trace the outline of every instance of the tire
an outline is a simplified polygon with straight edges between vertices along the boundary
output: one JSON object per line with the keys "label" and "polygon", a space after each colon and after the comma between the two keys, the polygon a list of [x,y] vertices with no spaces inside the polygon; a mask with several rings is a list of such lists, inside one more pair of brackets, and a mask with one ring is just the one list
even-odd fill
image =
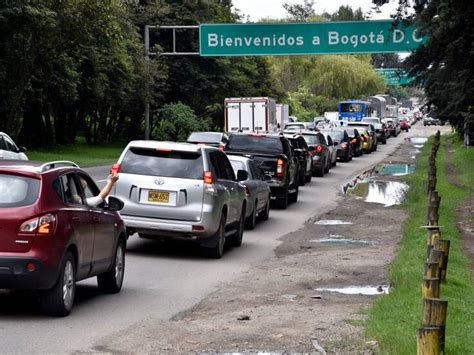
{"label": "tire", "polygon": [[322,167],[318,170],[314,171],[314,176],[321,177],[323,177],[325,172],[325,171],[324,167]]}
{"label": "tire", "polygon": [[384,139],[382,142],[383,145],[387,144],[387,139]]}
{"label": "tire", "polygon": [[244,228],[245,228],[245,215],[246,207],[244,203],[242,206],[241,214],[238,225],[237,230],[234,235],[231,236],[229,240],[231,246],[236,247],[240,247],[242,244]]}
{"label": "tire", "polygon": [[264,221],[268,220],[269,219],[270,211],[270,196],[268,196],[267,204],[266,205],[264,210],[259,213],[258,218],[259,220]]}
{"label": "tire", "polygon": [[333,167],[337,166],[337,156],[335,160],[332,164],[332,168]]}
{"label": "tire", "polygon": [[258,201],[256,201],[250,217],[246,218],[245,223],[245,228],[249,230],[253,230],[254,229],[256,225],[257,215],[257,211]]}
{"label": "tire", "polygon": [[324,173],[327,173],[325,174],[329,173],[330,165],[331,164],[327,164],[327,160],[326,162],[324,170]]}
{"label": "tire", "polygon": [[101,291],[105,293],[112,294],[119,293],[122,287],[124,277],[125,267],[125,243],[123,239],[119,239],[116,250],[115,249],[114,259],[112,267],[109,271],[104,273],[97,276],[98,286]]}
{"label": "tire", "polygon": [[307,175],[305,177],[305,181],[306,183],[310,183],[312,179],[312,171]]}
{"label": "tire", "polygon": [[292,203],[296,203],[298,198],[299,191],[299,187],[300,186],[296,185],[295,189],[295,193],[294,191],[293,193],[289,195],[289,202]]}
{"label": "tire", "polygon": [[51,316],[63,317],[69,315],[73,306],[76,288],[75,261],[71,252],[67,252],[62,263],[58,279],[55,285],[50,289],[42,292],[41,297],[41,303],[43,312]]}
{"label": "tire", "polygon": [[200,246],[200,252],[201,256],[209,258],[219,259],[223,256],[225,241],[225,232],[226,216],[222,213],[218,229],[215,234],[211,237],[215,242],[215,246],[211,247]]}
{"label": "tire", "polygon": [[300,186],[304,186],[306,181],[305,180],[305,174],[303,170],[302,169],[300,174],[299,172],[299,179],[298,183]]}
{"label": "tire", "polygon": [[276,203],[278,208],[282,209],[286,209],[288,206],[289,198],[288,194],[288,190],[286,190],[283,197],[277,198]]}

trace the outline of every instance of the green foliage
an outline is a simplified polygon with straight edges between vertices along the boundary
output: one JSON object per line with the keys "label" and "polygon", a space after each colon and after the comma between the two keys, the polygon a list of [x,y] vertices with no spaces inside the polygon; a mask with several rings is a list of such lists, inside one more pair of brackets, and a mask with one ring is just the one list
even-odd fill
{"label": "green foliage", "polygon": [[210,122],[206,119],[199,120],[196,116],[194,112],[190,107],[180,102],[175,104],[166,104],[160,111],[160,115],[161,119],[157,127],[153,130],[151,135],[153,139],[159,140],[174,141],[182,142],[186,140],[190,133],[194,131],[206,131],[210,130]]}
{"label": "green foliage", "polygon": [[[416,330],[421,326],[422,307],[421,286],[423,274],[423,264],[426,260],[426,230],[419,227],[425,224],[427,200],[423,185],[427,172],[427,158],[430,151],[432,140],[429,140],[424,148],[415,173],[407,178],[410,188],[404,206],[409,217],[404,225],[402,241],[399,246],[398,254],[390,267],[390,282],[393,286],[390,294],[377,300],[369,315],[367,334],[379,341],[381,353],[398,354],[410,354],[416,352]],[[442,198],[440,208],[440,225],[445,227],[441,230],[442,236],[451,240],[447,279],[447,283],[442,285],[441,292],[442,298],[449,301],[446,331],[446,353],[459,354],[470,354],[474,346],[474,339],[472,335],[474,331],[474,283],[473,275],[469,268],[469,263],[461,248],[454,212],[469,194],[469,193],[450,184],[447,180],[444,167],[444,149],[440,149],[437,156],[438,174],[437,190]],[[470,150],[460,148],[460,143],[456,143],[455,160],[466,162],[473,157]],[[472,176],[474,165],[464,163],[460,172],[462,176]],[[470,187],[474,187],[474,181],[469,180]],[[444,147],[445,136],[440,147]]]}

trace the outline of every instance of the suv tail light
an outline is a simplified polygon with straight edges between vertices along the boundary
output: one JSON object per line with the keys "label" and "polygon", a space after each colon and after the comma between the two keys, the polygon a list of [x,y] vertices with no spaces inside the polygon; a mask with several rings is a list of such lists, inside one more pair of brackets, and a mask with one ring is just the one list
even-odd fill
{"label": "suv tail light", "polygon": [[284,174],[284,167],[285,163],[283,159],[278,159],[277,162],[276,176],[278,177],[282,177]]}
{"label": "suv tail light", "polygon": [[224,145],[220,145],[219,144],[218,149],[223,150],[224,150],[225,146]]}
{"label": "suv tail light", "polygon": [[341,146],[344,150],[348,149],[348,144],[345,142],[341,144]]}
{"label": "suv tail light", "polygon": [[121,164],[120,164],[116,163],[118,164],[113,164],[112,169],[111,167],[110,173],[111,175],[116,174],[118,174],[119,173],[121,168]]}
{"label": "suv tail light", "polygon": [[355,144],[357,141],[356,137],[355,139],[354,137],[351,141],[351,143]]}
{"label": "suv tail light", "polygon": [[317,145],[315,149],[315,150],[320,153],[324,150],[323,149],[322,145]]}
{"label": "suv tail light", "polygon": [[213,184],[214,182],[213,175],[211,171],[205,171],[203,175],[204,183],[207,184]]}
{"label": "suv tail light", "polygon": [[30,234],[45,235],[50,235],[53,233],[56,222],[56,217],[52,214],[49,214],[31,219],[23,222],[19,229],[20,233]]}

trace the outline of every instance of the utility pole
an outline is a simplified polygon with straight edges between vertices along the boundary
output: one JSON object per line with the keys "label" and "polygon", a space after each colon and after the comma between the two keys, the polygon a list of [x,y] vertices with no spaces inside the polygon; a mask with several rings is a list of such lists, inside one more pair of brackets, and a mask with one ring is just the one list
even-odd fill
{"label": "utility pole", "polygon": [[[173,26],[145,25],[144,28],[144,35],[145,57],[146,64],[147,68],[146,70],[147,78],[146,82],[145,119],[145,130],[144,134],[145,141],[150,139],[150,95],[150,75],[148,62],[149,62],[151,56],[163,55],[166,56],[176,55],[181,56],[198,56],[201,54],[198,52],[178,52],[176,49],[176,29],[194,30],[199,29],[199,26],[189,26],[187,25]],[[172,52],[162,52],[158,53],[150,51],[150,29],[172,29],[173,38],[173,48]]]}

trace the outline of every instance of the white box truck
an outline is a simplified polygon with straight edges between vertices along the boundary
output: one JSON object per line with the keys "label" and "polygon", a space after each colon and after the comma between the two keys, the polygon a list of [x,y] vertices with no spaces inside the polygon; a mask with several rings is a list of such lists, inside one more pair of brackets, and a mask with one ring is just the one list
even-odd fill
{"label": "white box truck", "polygon": [[267,97],[248,97],[246,98],[226,98],[224,101],[224,112],[225,130],[230,133],[235,132],[274,132],[278,131],[276,113],[276,103],[274,99]]}
{"label": "white box truck", "polygon": [[288,123],[291,121],[289,117],[289,105],[287,104],[276,104],[276,108],[277,124],[278,124],[280,129],[283,129],[286,123]]}

